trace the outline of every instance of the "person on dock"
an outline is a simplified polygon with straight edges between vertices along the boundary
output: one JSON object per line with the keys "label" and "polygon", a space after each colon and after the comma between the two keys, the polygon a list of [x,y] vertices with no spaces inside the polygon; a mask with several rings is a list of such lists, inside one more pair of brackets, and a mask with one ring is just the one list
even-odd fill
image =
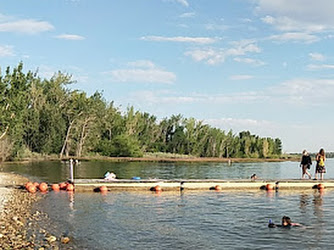
{"label": "person on dock", "polygon": [[305,177],[306,174],[309,178],[310,179],[312,178],[310,173],[308,172],[308,168],[309,170],[312,164],[312,161],[310,156],[306,150],[303,150],[302,155],[300,166],[302,169],[302,179],[306,178]]}
{"label": "person on dock", "polygon": [[323,180],[323,176],[325,172],[326,174],[325,162],[326,158],[325,156],[325,152],[323,148],[321,148],[319,152],[316,156],[316,160],[317,164],[316,165],[315,180],[317,180],[317,174],[319,175],[319,179],[322,180]]}

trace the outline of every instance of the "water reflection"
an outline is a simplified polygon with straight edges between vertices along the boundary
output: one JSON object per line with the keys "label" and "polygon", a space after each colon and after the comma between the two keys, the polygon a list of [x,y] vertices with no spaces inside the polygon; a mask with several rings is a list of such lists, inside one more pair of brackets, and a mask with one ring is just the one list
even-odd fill
{"label": "water reflection", "polygon": [[306,193],[302,193],[300,196],[300,208],[302,212],[302,213],[306,213],[308,205],[310,204],[310,199],[311,199],[310,195]]}
{"label": "water reflection", "polygon": [[[74,191],[67,191],[69,203],[69,207],[72,212],[74,209]],[[71,217],[71,214],[70,215]]]}
{"label": "water reflection", "polygon": [[314,213],[318,219],[321,219],[323,216],[323,200],[324,190],[318,190],[314,192],[313,202],[314,208]]}

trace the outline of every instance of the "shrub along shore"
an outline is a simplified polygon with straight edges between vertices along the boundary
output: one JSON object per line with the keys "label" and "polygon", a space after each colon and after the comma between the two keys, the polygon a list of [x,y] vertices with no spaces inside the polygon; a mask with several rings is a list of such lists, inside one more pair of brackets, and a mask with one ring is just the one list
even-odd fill
{"label": "shrub along shore", "polygon": [[66,161],[70,159],[77,159],[80,161],[99,161],[122,162],[151,162],[172,163],[176,162],[193,163],[210,163],[208,162],[217,163],[238,163],[245,162],[243,163],[260,162],[272,162],[295,161],[299,161],[301,156],[295,155],[285,155],[279,158],[231,158],[209,157],[198,157],[185,155],[173,154],[159,153],[157,154],[147,154],[142,157],[118,157],[96,156],[84,156],[80,157],[72,156],[65,156],[61,158],[55,155],[48,155],[50,156],[42,155],[37,155],[30,157],[22,158],[18,160],[12,161],[6,161],[5,164],[18,163],[27,163],[37,161]]}

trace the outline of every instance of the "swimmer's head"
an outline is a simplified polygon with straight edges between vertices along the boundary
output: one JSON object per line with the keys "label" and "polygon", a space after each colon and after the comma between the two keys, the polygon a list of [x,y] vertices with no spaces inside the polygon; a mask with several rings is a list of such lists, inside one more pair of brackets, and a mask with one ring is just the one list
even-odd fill
{"label": "swimmer's head", "polygon": [[282,218],[282,226],[291,226],[291,221],[290,217],[284,216]]}

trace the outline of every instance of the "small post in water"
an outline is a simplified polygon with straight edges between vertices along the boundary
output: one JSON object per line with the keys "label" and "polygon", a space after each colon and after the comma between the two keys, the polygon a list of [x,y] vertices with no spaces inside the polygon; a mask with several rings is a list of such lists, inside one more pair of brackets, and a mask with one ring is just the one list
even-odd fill
{"label": "small post in water", "polygon": [[72,157],[69,161],[70,175],[70,179],[71,183],[74,183],[74,179],[73,166],[73,160]]}

